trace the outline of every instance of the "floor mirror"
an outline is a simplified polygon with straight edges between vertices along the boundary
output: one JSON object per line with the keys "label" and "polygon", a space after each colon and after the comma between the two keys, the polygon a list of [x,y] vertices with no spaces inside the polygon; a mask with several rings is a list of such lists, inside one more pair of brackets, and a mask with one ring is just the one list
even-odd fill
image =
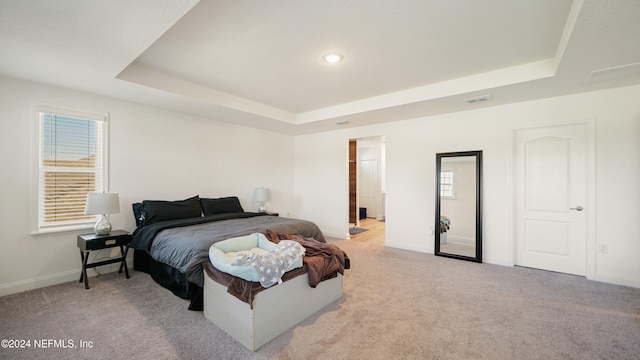
{"label": "floor mirror", "polygon": [[458,152],[436,153],[436,188],[435,251],[435,255],[477,262],[482,262],[482,151],[466,151]]}

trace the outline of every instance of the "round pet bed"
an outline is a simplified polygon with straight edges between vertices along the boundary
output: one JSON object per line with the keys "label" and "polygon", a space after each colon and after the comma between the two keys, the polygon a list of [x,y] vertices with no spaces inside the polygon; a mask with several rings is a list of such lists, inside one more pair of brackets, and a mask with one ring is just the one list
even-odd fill
{"label": "round pet bed", "polygon": [[[241,263],[240,259],[253,259],[257,257],[269,255],[274,253],[279,249],[279,245],[269,241],[262,233],[254,233],[249,235],[240,237],[232,238],[215,243],[210,247],[209,256],[211,262],[216,269],[248,281],[257,282],[261,282],[261,277],[254,263],[246,261]],[[285,272],[303,266],[302,257],[305,253],[303,248],[285,270]]]}

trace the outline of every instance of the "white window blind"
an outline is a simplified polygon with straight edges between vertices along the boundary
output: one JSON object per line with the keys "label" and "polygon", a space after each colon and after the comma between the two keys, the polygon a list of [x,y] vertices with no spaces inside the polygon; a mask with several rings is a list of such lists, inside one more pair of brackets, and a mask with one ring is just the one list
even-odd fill
{"label": "white window blind", "polygon": [[38,226],[40,230],[56,228],[93,222],[96,216],[84,214],[87,192],[101,192],[105,190],[105,123],[106,117],[94,116],[88,118],[69,114],[62,111],[39,111],[39,163]]}
{"label": "white window blind", "polygon": [[447,197],[451,198],[454,197],[454,173],[451,171],[441,171],[440,176],[440,197]]}

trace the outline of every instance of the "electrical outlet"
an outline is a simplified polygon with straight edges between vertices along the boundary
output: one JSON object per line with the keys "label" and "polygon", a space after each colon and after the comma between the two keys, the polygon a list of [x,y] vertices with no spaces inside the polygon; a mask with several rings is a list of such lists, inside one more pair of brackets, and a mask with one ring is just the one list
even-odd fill
{"label": "electrical outlet", "polygon": [[608,245],[606,244],[598,244],[598,253],[601,254],[607,254],[608,252]]}

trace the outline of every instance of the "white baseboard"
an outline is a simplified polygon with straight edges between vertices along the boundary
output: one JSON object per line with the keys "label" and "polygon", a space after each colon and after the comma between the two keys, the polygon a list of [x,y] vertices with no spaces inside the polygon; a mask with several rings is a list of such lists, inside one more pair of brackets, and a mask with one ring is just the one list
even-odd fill
{"label": "white baseboard", "polygon": [[590,280],[607,283],[612,284],[632,287],[636,288],[640,288],[640,281],[637,279],[619,278],[615,277],[601,276],[596,275],[594,278],[588,280]]}
{"label": "white baseboard", "polygon": [[6,284],[0,284],[0,296],[4,296],[40,288],[58,284],[75,280],[78,281],[80,274],[80,269],[37,277],[35,278],[22,280]]}
{"label": "white baseboard", "polygon": [[514,267],[514,264],[511,262],[505,261],[502,259],[496,259],[492,257],[489,257],[483,254],[483,263],[508,267]]}
{"label": "white baseboard", "polygon": [[447,243],[469,246],[474,246],[475,244],[475,239],[471,238],[464,237],[454,236],[449,235],[447,238]]}
{"label": "white baseboard", "polygon": [[348,232],[347,231],[346,236],[343,232],[343,234],[341,234],[330,232],[324,232],[323,230],[323,235],[324,233],[325,237],[338,239],[343,240],[349,240],[350,238],[350,236]]}
{"label": "white baseboard", "polygon": [[384,243],[384,247],[389,247],[407,250],[420,252],[433,254],[433,249],[428,247],[425,245],[423,246],[412,243],[396,242],[386,239]]}
{"label": "white baseboard", "polygon": [[[81,268],[77,268],[72,270],[51,274],[4,284],[0,284],[0,297],[14,294],[63,283],[73,281],[79,282]],[[97,272],[92,270],[95,269],[101,274],[105,274],[118,271],[121,263],[115,263],[88,269],[87,272],[89,278],[96,276]],[[127,256],[127,264],[130,272],[132,270],[133,258],[132,255]],[[79,283],[79,286],[85,286]]]}

